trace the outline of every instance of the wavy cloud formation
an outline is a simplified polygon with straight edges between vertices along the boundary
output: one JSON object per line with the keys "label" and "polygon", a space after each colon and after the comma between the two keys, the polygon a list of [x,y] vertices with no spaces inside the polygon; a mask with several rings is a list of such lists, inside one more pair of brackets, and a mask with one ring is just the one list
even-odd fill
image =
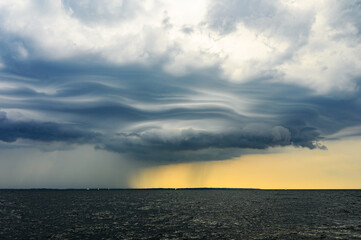
{"label": "wavy cloud formation", "polygon": [[98,1],[16,1],[0,3],[0,141],[9,143],[14,148],[22,138],[41,143],[90,144],[96,148],[118,153],[129,159],[158,162],[213,160],[229,159],[253,149],[260,150],[278,146],[290,146],[325,149],[321,140],[351,136],[349,129],[359,129],[361,118],[360,80],[361,75],[360,12],[361,5],[356,1],[321,1],[317,3],[278,1],[184,1],[180,2],[158,1],[106,1],[100,5]]}

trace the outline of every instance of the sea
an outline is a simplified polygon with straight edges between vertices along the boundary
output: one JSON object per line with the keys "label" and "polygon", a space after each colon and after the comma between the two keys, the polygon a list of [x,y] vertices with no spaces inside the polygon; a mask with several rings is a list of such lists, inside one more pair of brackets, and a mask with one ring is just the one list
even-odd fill
{"label": "sea", "polygon": [[51,190],[0,190],[0,239],[361,239],[361,190],[256,190],[234,189],[168,189],[132,190],[122,189],[61,190]]}

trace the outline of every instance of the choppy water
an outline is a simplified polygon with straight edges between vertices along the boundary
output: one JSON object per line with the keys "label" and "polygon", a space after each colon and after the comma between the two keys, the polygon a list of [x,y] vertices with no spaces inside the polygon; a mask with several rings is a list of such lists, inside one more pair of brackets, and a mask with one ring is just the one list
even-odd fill
{"label": "choppy water", "polygon": [[108,190],[93,191],[77,190],[68,191],[34,190],[0,190],[0,239],[183,239],[361,239],[361,191],[351,190],[343,191],[290,191],[230,190]]}

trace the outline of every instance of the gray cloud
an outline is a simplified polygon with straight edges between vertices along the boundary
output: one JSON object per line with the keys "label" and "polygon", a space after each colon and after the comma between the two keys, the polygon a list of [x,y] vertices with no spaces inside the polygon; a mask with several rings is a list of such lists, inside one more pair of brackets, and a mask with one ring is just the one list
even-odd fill
{"label": "gray cloud", "polygon": [[265,22],[275,16],[277,12],[276,8],[272,2],[260,0],[254,1],[239,1],[230,0],[221,2],[217,1],[213,1],[208,12],[211,27],[219,31],[224,34],[226,34],[236,30],[236,25],[240,22],[244,22],[251,25],[258,25],[255,23],[261,21]]}
{"label": "gray cloud", "polygon": [[281,7],[281,4],[277,1],[268,1],[264,0],[250,1],[245,1],[228,0],[224,1],[211,1],[210,7],[208,14],[209,26],[223,34],[228,34],[236,31],[237,24],[241,23],[242,24],[253,29],[259,30],[261,34],[271,37],[274,35],[289,39],[295,44],[301,44],[308,39],[309,32],[315,19],[316,11],[295,10],[285,7]]}
{"label": "gray cloud", "polygon": [[90,139],[94,139],[98,135],[92,132],[88,132],[78,128],[70,124],[59,124],[51,122],[22,121],[14,121],[8,119],[5,112],[0,112],[0,140],[6,142],[14,142],[18,139],[28,139],[38,141],[59,141],[71,143],[87,143]]}
{"label": "gray cloud", "polygon": [[[42,32],[45,28],[35,28],[38,19],[30,18],[33,22],[28,26],[36,31],[25,35],[21,23],[16,23],[12,29],[6,20],[0,25],[0,59],[4,66],[0,70],[0,107],[2,111],[0,118],[0,140],[15,147],[19,138],[33,140],[35,148],[46,142],[60,142],[72,144],[91,144],[96,148],[118,153],[127,159],[166,163],[178,161],[220,160],[235,157],[253,150],[259,151],[276,146],[289,146],[313,148],[325,148],[320,142],[330,136],[334,139],[343,135],[338,133],[344,129],[351,129],[360,125],[361,118],[359,65],[354,64],[355,74],[341,81],[349,86],[336,88],[339,84],[333,75],[327,81],[323,78],[319,81],[324,92],[315,91],[305,69],[297,82],[279,69],[277,64],[293,64],[302,57],[302,47],[309,49],[308,43],[318,12],[314,10],[300,10],[282,7],[268,1],[244,2],[240,1],[214,2],[209,7],[203,23],[177,23],[177,17],[169,13],[172,29],[162,29],[163,13],[159,17],[159,29],[153,26],[151,38],[144,29],[144,39],[132,38],[121,31],[110,41],[105,33],[98,38],[83,42],[99,26],[114,28],[120,24],[142,16],[144,6],[128,1],[112,10],[90,0],[84,6],[79,2],[63,1],[62,8],[49,6],[59,20],[72,21],[78,28],[79,32],[73,33],[73,29],[60,38]],[[232,55],[202,65],[203,61],[219,57],[224,52],[217,50],[218,40],[209,45],[208,52],[202,49],[200,56],[197,48],[187,48],[189,42],[174,42],[173,29],[197,43],[203,39],[206,45],[210,41],[202,31],[208,31],[209,35],[220,34],[222,40],[237,32],[237,26],[240,22],[249,29],[272,39],[286,39],[286,49],[274,60],[263,59],[253,65],[255,70],[264,73],[249,77],[247,81],[232,81],[225,76],[225,68],[236,72],[244,69],[249,65],[236,65],[242,61],[237,58],[228,66],[228,60]],[[351,28],[356,25],[357,12],[347,16],[338,9],[353,9],[342,5],[334,11],[351,26],[348,34],[335,35],[333,39],[348,39],[353,45],[360,35]],[[176,74],[164,67],[173,59],[177,70],[189,63],[198,66],[183,74]],[[39,21],[57,34],[57,28],[44,20],[53,17],[37,13],[45,19]],[[8,9],[2,9],[4,19],[12,19],[13,12]],[[138,44],[142,49],[135,49],[131,42],[139,40]],[[329,45],[345,47],[341,40]],[[120,48],[116,42],[125,40],[126,44]],[[162,49],[168,38],[173,42]],[[37,33],[44,34],[44,39],[38,39]],[[349,76],[340,70],[340,77]],[[157,46],[152,46],[157,41],[162,42]],[[41,6],[34,6],[39,12]],[[333,21],[334,29],[339,29]],[[60,40],[55,47],[55,39]],[[231,49],[233,44],[225,44]],[[135,50],[129,53],[122,50]],[[113,16],[107,14],[114,10]],[[101,37],[109,40],[100,41]]]}
{"label": "gray cloud", "polygon": [[[22,109],[35,112],[48,117],[48,122],[34,121],[10,120],[3,115],[1,123],[2,140],[10,142],[20,138],[25,138],[40,141],[60,141],[72,143],[92,143],[98,148],[119,153],[131,159],[168,162],[174,161],[219,160],[237,156],[250,149],[266,149],[270,147],[291,145],[299,147],[316,148],[325,148],[317,142],[345,128],[359,125],[360,119],[359,94],[343,96],[315,96],[307,89],[286,84],[274,84],[262,79],[242,84],[236,84],[219,81],[217,75],[198,74],[185,77],[175,77],[159,72],[153,80],[154,71],[139,67],[111,68],[105,67],[78,69],[75,77],[71,66],[65,64],[60,67],[61,77],[53,77],[52,81],[45,80],[49,73],[38,70],[36,79],[30,78],[25,70],[21,77],[14,77],[14,72],[9,72],[2,80],[15,85],[11,88],[4,88],[1,93],[4,98],[2,109],[10,114],[17,111],[11,109]],[[56,124],[56,119],[71,124]],[[54,69],[52,76],[56,76],[58,70]]]}
{"label": "gray cloud", "polygon": [[64,8],[68,11],[69,15],[78,19],[86,24],[92,25],[105,24],[116,24],[116,21],[121,21],[126,20],[133,17],[140,11],[144,11],[142,3],[138,1],[131,1],[127,0],[121,1],[108,1],[100,2],[95,0],[85,1],[76,1],[62,0]]}

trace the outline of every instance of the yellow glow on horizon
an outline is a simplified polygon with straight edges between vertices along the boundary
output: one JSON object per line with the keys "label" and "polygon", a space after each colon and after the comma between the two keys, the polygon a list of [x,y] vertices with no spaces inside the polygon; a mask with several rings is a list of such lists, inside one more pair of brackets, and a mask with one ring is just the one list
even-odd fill
{"label": "yellow glow on horizon", "polygon": [[231,160],[176,164],[169,165],[145,169],[130,179],[131,187],[138,188],[176,188],[209,187],[250,188],[277,189],[361,189],[361,139],[351,139],[341,141],[331,141],[324,143],[328,146],[328,151],[288,147],[283,149],[280,148],[281,153],[275,153],[248,155],[242,156]]}

